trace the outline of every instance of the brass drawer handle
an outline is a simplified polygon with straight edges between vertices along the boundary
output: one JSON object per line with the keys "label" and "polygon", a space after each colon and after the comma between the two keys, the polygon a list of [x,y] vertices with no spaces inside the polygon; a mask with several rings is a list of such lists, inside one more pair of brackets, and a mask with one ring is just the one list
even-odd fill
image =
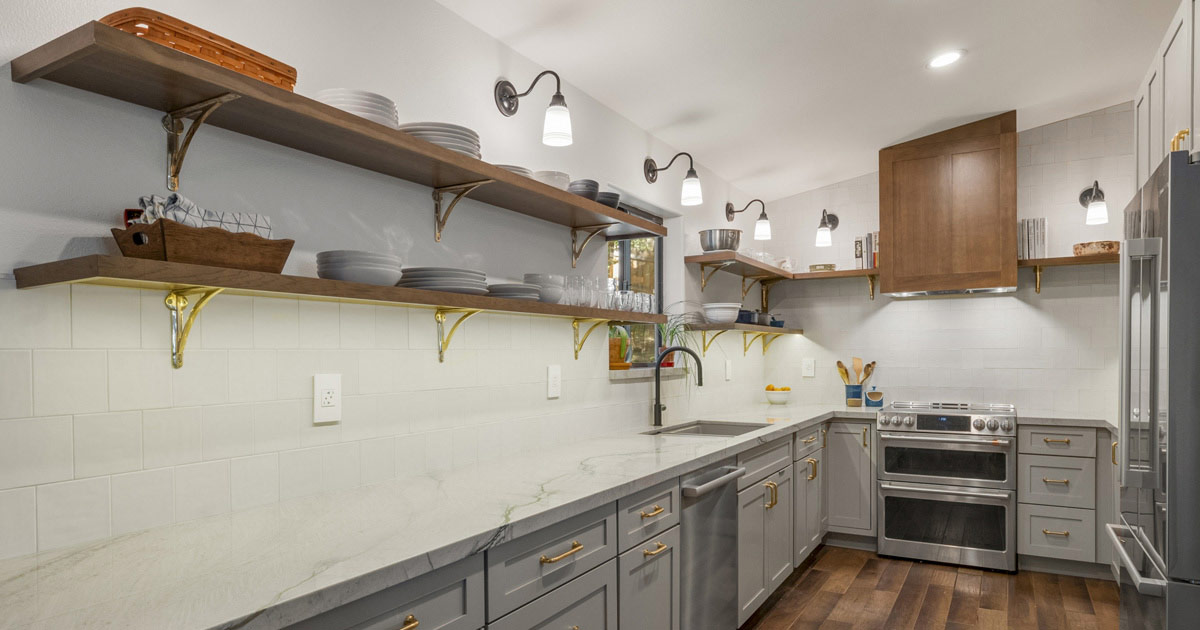
{"label": "brass drawer handle", "polygon": [[644,557],[651,557],[656,556],[660,554],[669,549],[669,547],[661,542],[656,542],[656,549],[652,551],[643,549],[643,553]]}
{"label": "brass drawer handle", "polygon": [[1069,479],[1051,479],[1043,477],[1042,482],[1049,484],[1056,484],[1069,485]]}
{"label": "brass drawer handle", "polygon": [[1048,438],[1043,438],[1044,442],[1048,444],[1055,443],[1061,443],[1069,446],[1071,442],[1070,438],[1050,438],[1046,437]]}
{"label": "brass drawer handle", "polygon": [[864,448],[868,448],[868,434],[869,428],[865,426],[862,431],[862,444]]}
{"label": "brass drawer handle", "polygon": [[420,624],[419,620],[413,615],[408,615],[404,621],[404,625],[398,630],[413,630],[417,628]]}
{"label": "brass drawer handle", "polygon": [[778,485],[772,481],[768,481],[764,484],[771,492],[771,497],[765,507],[766,509],[770,509],[774,507],[778,504]]}
{"label": "brass drawer handle", "polygon": [[818,437],[814,435],[810,437],[803,440],[803,444],[807,445],[812,443],[816,441]]}
{"label": "brass drawer handle", "polygon": [[541,556],[540,561],[541,564],[551,564],[556,563],[573,555],[583,550],[584,546],[583,544],[577,541],[572,541],[571,549],[557,556],[551,558],[544,555]]}
{"label": "brass drawer handle", "polygon": [[1056,536],[1069,537],[1070,533],[1069,531],[1055,531],[1043,529],[1043,535],[1052,535]]}
{"label": "brass drawer handle", "polygon": [[1111,448],[1111,461],[1114,466],[1118,466],[1119,464],[1117,459],[1117,455],[1118,441],[1113,441]]}
{"label": "brass drawer handle", "polygon": [[804,461],[809,464],[810,470],[807,480],[812,480],[816,479],[818,471],[818,461],[813,458],[809,458]]}
{"label": "brass drawer handle", "polygon": [[642,519],[649,518],[659,515],[665,511],[664,508],[656,504],[655,504],[652,511],[648,512],[644,511],[639,512]]}

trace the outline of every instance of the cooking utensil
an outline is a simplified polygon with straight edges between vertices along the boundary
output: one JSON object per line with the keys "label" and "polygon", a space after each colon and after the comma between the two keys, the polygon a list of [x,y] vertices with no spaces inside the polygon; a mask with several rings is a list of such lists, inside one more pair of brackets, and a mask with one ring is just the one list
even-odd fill
{"label": "cooking utensil", "polygon": [[742,231],[737,229],[711,229],[699,231],[702,250],[706,252],[722,250],[737,250],[740,244],[740,239]]}
{"label": "cooking utensil", "polygon": [[864,367],[863,374],[860,384],[865,384],[870,377],[873,373],[876,363],[874,360]]}
{"label": "cooking utensil", "polygon": [[842,379],[846,385],[850,385],[851,383],[848,371],[845,365],[839,360],[837,362],[837,367]]}
{"label": "cooking utensil", "polygon": [[856,384],[862,384],[862,378],[863,362],[861,358],[857,357],[852,357],[852,365],[856,380],[855,381]]}

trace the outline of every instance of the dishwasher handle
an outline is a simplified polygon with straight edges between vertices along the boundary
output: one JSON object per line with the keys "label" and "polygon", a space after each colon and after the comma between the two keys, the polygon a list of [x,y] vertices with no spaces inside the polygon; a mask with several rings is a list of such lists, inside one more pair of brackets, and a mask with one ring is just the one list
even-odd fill
{"label": "dishwasher handle", "polygon": [[1125,535],[1132,535],[1125,527],[1107,523],[1105,527],[1109,538],[1113,545],[1114,549],[1129,575],[1137,591],[1141,594],[1156,597],[1164,597],[1167,584],[1165,580],[1143,577],[1122,543],[1116,530],[1119,528],[1124,531]]}
{"label": "dishwasher handle", "polygon": [[697,497],[705,495],[743,476],[747,472],[745,467],[724,466],[721,470],[726,470],[726,473],[715,479],[699,485],[689,484],[686,483],[681,486],[682,495],[686,497]]}

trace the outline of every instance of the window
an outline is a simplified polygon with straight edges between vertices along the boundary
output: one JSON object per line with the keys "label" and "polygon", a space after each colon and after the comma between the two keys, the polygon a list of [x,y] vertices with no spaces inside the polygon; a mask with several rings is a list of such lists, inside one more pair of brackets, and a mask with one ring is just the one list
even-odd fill
{"label": "window", "polygon": [[[628,290],[655,295],[655,312],[661,313],[663,308],[661,303],[662,263],[661,245],[659,237],[648,237],[608,241],[609,277],[616,290]],[[653,364],[660,342],[657,326],[650,324],[626,326],[630,339],[631,353],[628,359],[636,366],[649,366]]]}

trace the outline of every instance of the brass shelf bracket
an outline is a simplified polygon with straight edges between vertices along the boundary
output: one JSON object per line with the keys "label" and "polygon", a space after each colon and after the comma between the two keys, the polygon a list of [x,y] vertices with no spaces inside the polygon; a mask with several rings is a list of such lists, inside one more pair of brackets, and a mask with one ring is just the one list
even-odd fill
{"label": "brass shelf bracket", "polygon": [[1043,266],[1038,265],[1034,267],[1035,281],[1035,293],[1040,294],[1042,286],[1042,280]]}
{"label": "brass shelf bracket", "polygon": [[[755,284],[763,280],[763,278],[742,277],[741,282],[742,288],[741,294],[743,301]],[[750,283],[747,283],[748,279]]]}
{"label": "brass shelf bracket", "polygon": [[[444,230],[450,216],[457,203],[475,189],[494,181],[491,178],[468,183],[434,188],[432,194],[435,206],[435,241],[440,242]],[[453,194],[454,196],[443,214],[442,209],[443,194]]]}
{"label": "brass shelf bracket", "polygon": [[[572,268],[576,268],[579,259],[589,243],[597,236],[606,230],[614,224],[604,224],[602,225],[581,226],[571,228],[571,264]],[[580,243],[580,234],[587,234]]]}
{"label": "brass shelf bracket", "polygon": [[762,340],[762,353],[765,355],[773,342],[784,334],[780,333],[752,332],[747,331],[743,331],[743,344],[744,356],[748,353],[749,349],[754,345],[755,341]]}
{"label": "brass shelf bracket", "polygon": [[869,299],[873,301],[875,298],[876,287],[877,277],[876,275],[866,275],[869,291]]}
{"label": "brass shelf bracket", "polygon": [[764,313],[768,311],[769,301],[769,295],[771,286],[783,279],[781,278],[777,279],[763,279],[759,282],[761,290],[761,309]]}
{"label": "brass shelf bracket", "polygon": [[[700,263],[701,275],[701,291],[703,292],[713,275],[718,271],[732,264],[731,262],[722,262],[720,263]],[[745,291],[743,295],[744,298]]]}
{"label": "brass shelf bracket", "polygon": [[[578,360],[579,354],[590,335],[600,326],[614,323],[609,320],[604,319],[596,320],[588,318],[577,318],[572,321],[574,344],[574,359]],[[593,322],[581,336],[580,331],[581,324]]]}
{"label": "brass shelf bracket", "polygon": [[[171,360],[173,368],[180,369],[183,365],[184,350],[192,327],[201,310],[218,294],[222,292],[223,288],[201,288],[190,290],[175,290],[168,292],[163,303],[170,313],[171,339]],[[190,303],[189,295],[202,295],[192,307],[184,322],[183,313]]]}
{"label": "brass shelf bracket", "polygon": [[715,332],[711,337],[707,336],[709,331],[701,331],[702,335],[702,356],[706,356],[708,350],[719,336],[728,331],[729,330],[720,330]]}
{"label": "brass shelf bracket", "polygon": [[[435,320],[437,324],[438,344],[438,356],[439,362],[444,362],[444,358],[445,352],[448,348],[455,333],[461,324],[471,317],[483,311],[479,309],[455,308],[438,308],[435,312]],[[452,314],[458,314],[460,315],[447,332],[444,327],[448,316]]]}
{"label": "brass shelf bracket", "polygon": [[[162,119],[162,124],[167,134],[167,186],[170,191],[177,191],[179,187],[179,176],[190,144],[197,130],[220,105],[240,97],[239,93],[227,93],[204,101],[166,113]],[[185,126],[184,119],[196,117],[191,124]]]}

